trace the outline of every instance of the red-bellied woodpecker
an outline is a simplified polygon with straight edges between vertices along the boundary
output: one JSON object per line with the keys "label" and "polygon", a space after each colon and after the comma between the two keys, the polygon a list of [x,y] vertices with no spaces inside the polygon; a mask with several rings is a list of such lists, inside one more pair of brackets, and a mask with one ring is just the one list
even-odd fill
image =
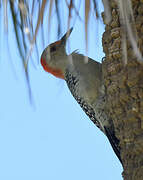
{"label": "red-bellied woodpecker", "polygon": [[112,146],[112,147],[120,161],[121,161],[120,153],[119,140],[116,138],[113,123],[111,119],[105,109],[106,98],[106,94],[103,82],[102,71],[102,64],[93,60],[89,57],[87,64],[85,61],[85,57],[82,55],[74,52],[69,55],[66,54],[66,42],[72,30],[72,27],[60,40],[56,42],[49,45],[43,52],[41,58],[41,63],[45,71],[46,71],[57,77],[65,80],[72,94],[84,111],[93,122],[107,137]]}

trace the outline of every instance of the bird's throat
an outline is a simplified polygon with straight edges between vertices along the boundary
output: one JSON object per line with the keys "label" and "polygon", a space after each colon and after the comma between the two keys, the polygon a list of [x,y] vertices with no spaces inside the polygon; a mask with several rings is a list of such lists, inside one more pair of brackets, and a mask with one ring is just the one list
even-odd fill
{"label": "bird's throat", "polygon": [[42,57],[41,59],[41,63],[45,71],[52,74],[53,75],[58,78],[64,79],[64,75],[62,71],[60,69],[56,69],[49,66],[48,65],[44,59]]}

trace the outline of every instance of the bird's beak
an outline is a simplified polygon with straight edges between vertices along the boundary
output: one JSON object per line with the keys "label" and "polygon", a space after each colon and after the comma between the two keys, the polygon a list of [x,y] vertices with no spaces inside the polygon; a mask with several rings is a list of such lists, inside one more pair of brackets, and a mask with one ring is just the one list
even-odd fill
{"label": "bird's beak", "polygon": [[69,29],[66,33],[61,39],[62,44],[64,44],[65,45],[67,40],[69,37],[73,29],[73,27]]}

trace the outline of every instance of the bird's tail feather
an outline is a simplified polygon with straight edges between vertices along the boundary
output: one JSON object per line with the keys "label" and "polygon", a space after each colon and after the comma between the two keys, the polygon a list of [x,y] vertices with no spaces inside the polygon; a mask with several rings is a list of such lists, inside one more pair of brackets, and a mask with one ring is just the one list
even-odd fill
{"label": "bird's tail feather", "polygon": [[110,132],[112,131],[107,128],[107,127],[103,127],[105,128],[105,132],[108,139],[114,151],[121,163],[122,165],[121,155],[120,154],[120,150],[119,141],[115,135],[114,132]]}

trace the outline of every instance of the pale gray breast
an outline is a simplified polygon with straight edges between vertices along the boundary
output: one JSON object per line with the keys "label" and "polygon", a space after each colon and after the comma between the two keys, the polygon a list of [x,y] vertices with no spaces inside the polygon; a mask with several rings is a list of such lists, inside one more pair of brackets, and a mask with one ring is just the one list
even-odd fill
{"label": "pale gray breast", "polygon": [[90,104],[86,101],[82,93],[81,95],[78,90],[79,90],[79,79],[67,70],[66,69],[65,78],[65,79],[67,83],[68,87],[70,90],[72,94],[76,100],[83,110],[88,116],[95,125],[103,131],[102,126],[101,127],[100,123],[96,118],[96,116],[94,110]]}

